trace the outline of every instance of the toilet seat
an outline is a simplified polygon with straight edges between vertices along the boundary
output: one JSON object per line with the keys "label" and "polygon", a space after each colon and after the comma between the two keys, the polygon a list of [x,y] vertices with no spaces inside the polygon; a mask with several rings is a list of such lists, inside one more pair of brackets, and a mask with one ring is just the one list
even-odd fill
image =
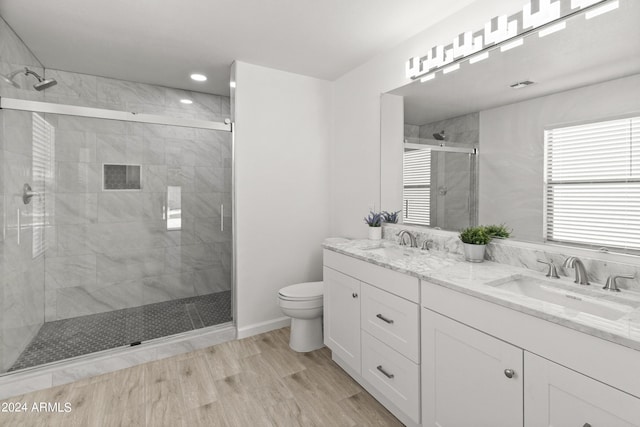
{"label": "toilet seat", "polygon": [[322,299],[324,290],[323,281],[317,282],[308,282],[291,285],[281,288],[279,292],[279,298],[283,300],[292,301],[310,301]]}

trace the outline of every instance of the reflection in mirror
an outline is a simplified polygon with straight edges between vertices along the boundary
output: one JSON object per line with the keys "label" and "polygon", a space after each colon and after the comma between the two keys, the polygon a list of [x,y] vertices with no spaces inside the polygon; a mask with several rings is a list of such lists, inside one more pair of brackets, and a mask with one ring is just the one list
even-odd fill
{"label": "reflection in mirror", "polygon": [[[514,230],[513,237],[519,240],[542,242],[548,238],[548,225],[545,210],[545,130],[640,115],[640,26],[636,25],[640,17],[640,1],[621,0],[617,9],[586,19],[583,12],[568,18],[564,30],[543,35],[532,34],[524,39],[524,44],[506,51],[491,50],[487,59],[477,63],[462,62],[458,70],[445,74],[438,72],[433,79],[422,83],[418,80],[390,92],[385,96],[402,98],[398,104],[403,113],[392,117],[402,117],[403,140],[388,138],[389,132],[383,132],[381,144],[383,174],[382,201],[395,204],[386,208],[397,210],[406,190],[404,183],[393,189],[386,182],[400,182],[391,175],[403,176],[403,162],[397,157],[386,155],[405,142],[436,146],[478,148],[477,169],[460,167],[455,171],[445,162],[445,174],[458,175],[457,179],[466,181],[466,173],[478,180],[468,187],[470,204],[442,208],[444,222],[438,223],[437,204],[430,199],[429,212],[430,226],[456,231],[461,228],[458,221],[447,222],[448,217],[469,217],[469,224],[506,224]],[[629,215],[628,227],[640,219],[634,217],[631,207],[622,205]],[[382,127],[388,123],[389,107],[382,108]],[[429,183],[433,193],[442,185],[434,180]],[[430,164],[430,176],[434,177],[436,166]],[[445,140],[435,139],[444,130]],[[518,84],[527,81],[534,84]]]}
{"label": "reflection in mirror", "polygon": [[476,223],[476,161],[478,134],[477,115],[472,114],[448,120],[425,124],[421,126],[405,124],[405,135],[403,167],[403,222],[409,224],[422,225],[446,229],[461,229]]}

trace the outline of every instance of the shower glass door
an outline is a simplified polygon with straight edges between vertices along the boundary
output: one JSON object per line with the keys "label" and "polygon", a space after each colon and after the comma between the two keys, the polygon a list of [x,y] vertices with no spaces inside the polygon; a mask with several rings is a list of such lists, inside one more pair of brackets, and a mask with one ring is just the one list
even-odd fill
{"label": "shower glass door", "polygon": [[1,265],[3,270],[2,357],[2,372],[13,371],[104,350],[138,343],[231,321],[232,253],[232,137],[230,132],[206,129],[20,111],[2,110],[4,166],[2,208],[4,218]]}

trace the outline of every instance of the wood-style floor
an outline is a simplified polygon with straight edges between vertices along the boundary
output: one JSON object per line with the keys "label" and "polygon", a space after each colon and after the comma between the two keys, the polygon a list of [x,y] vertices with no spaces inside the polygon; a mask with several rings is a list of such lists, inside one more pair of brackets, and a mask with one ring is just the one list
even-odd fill
{"label": "wood-style floor", "polygon": [[[293,352],[288,346],[289,329],[285,328],[245,339],[225,343],[193,352],[9,399],[3,402],[28,403],[29,413],[0,413],[0,426],[59,426],[63,427],[108,426],[189,426],[401,426],[402,424],[331,360],[330,351],[326,348],[305,354]],[[71,403],[71,413],[39,413],[30,411],[33,402],[60,402],[63,409],[66,402]]]}

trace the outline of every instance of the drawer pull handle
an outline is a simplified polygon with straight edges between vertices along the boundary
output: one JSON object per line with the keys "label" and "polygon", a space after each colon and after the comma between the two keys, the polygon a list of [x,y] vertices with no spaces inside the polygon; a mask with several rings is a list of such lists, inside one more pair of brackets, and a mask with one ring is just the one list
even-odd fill
{"label": "drawer pull handle", "polygon": [[504,373],[507,378],[513,378],[515,375],[515,371],[511,369],[506,369],[505,368]]}
{"label": "drawer pull handle", "polygon": [[358,294],[356,293],[352,293],[352,298],[357,298],[358,296]]}
{"label": "drawer pull handle", "polygon": [[376,317],[385,322],[389,324],[393,324],[394,322],[394,321],[385,317],[381,314],[377,314]]}
{"label": "drawer pull handle", "polygon": [[377,366],[377,370],[379,370],[382,374],[386,376],[387,378],[392,379],[394,378],[394,374],[391,374],[387,372],[383,369],[382,365],[378,365],[380,366]]}

